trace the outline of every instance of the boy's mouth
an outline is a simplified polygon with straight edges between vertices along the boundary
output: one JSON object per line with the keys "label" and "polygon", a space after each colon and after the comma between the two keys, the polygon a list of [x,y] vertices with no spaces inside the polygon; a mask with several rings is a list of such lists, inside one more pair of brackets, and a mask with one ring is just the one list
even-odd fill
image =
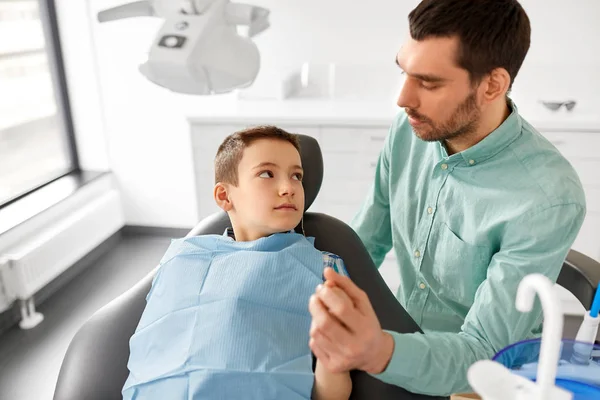
{"label": "boy's mouth", "polygon": [[289,203],[285,203],[285,204],[280,205],[274,208],[277,210],[297,210],[297,207],[293,204]]}

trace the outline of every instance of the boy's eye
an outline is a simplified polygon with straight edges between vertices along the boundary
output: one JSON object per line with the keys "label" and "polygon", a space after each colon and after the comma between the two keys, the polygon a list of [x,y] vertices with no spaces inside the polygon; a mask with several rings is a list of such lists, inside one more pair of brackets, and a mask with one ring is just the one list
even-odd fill
{"label": "boy's eye", "polygon": [[264,178],[271,178],[273,177],[273,173],[270,171],[264,171],[259,174],[259,177]]}
{"label": "boy's eye", "polygon": [[293,176],[293,178],[299,181],[302,181],[303,175],[300,173],[295,173]]}

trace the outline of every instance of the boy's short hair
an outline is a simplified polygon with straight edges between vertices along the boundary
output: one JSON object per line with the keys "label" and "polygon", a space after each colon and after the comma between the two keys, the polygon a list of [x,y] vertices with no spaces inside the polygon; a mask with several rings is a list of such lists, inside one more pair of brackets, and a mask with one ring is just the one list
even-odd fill
{"label": "boy's short hair", "polygon": [[215,183],[221,182],[236,185],[238,184],[238,178],[237,169],[242,158],[244,149],[248,147],[255,141],[261,139],[274,139],[290,142],[300,153],[300,145],[298,135],[287,132],[284,130],[268,124],[263,126],[257,126],[238,131],[226,137],[219,147],[214,161],[215,171]]}

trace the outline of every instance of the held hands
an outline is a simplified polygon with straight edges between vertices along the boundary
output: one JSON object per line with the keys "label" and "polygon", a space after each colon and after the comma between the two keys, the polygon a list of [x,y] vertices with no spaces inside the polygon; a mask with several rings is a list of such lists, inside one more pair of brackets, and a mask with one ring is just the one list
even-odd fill
{"label": "held hands", "polygon": [[309,310],[312,316],[309,345],[314,354],[325,367],[332,372],[343,372],[356,369],[375,374],[383,372],[388,364],[393,352],[394,344],[392,336],[383,331],[366,293],[356,286],[349,278],[340,275],[330,268],[326,268],[324,274],[326,280],[324,284],[318,286],[316,292],[311,297],[309,303]]}

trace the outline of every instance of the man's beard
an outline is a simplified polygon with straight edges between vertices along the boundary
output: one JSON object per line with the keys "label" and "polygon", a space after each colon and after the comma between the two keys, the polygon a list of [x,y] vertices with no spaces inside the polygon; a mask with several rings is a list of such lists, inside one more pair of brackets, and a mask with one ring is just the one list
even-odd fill
{"label": "man's beard", "polygon": [[428,118],[408,109],[405,110],[409,116],[426,123],[421,126],[412,129],[418,137],[425,141],[443,141],[453,139],[462,136],[466,136],[474,132],[478,125],[481,113],[476,101],[476,94],[473,90],[468,96],[456,109],[448,121],[438,125]]}

